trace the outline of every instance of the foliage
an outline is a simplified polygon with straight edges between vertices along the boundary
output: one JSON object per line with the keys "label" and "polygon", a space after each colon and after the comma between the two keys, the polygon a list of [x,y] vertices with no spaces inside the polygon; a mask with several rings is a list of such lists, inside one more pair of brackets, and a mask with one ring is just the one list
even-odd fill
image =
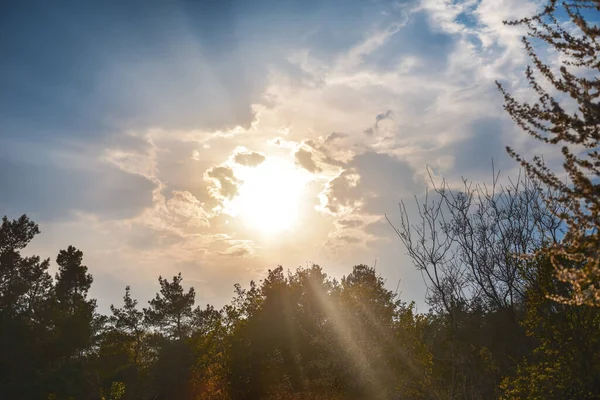
{"label": "foliage", "polygon": [[[530,176],[538,179],[553,190],[552,195],[547,197],[548,202],[561,204],[565,208],[561,215],[568,228],[562,240],[545,250],[556,269],[558,278],[572,286],[569,298],[553,294],[557,300],[574,304],[600,305],[600,182],[600,154],[598,150],[600,143],[599,107],[600,85],[596,75],[600,69],[600,30],[592,21],[597,21],[600,0],[573,0],[560,3],[556,0],[550,0],[543,12],[535,16],[507,23],[511,25],[524,25],[528,30],[528,36],[523,38],[523,43],[535,66],[526,69],[527,79],[537,99],[533,104],[518,101],[498,82],[498,87],[504,96],[506,110],[522,130],[541,142],[559,147],[562,154],[564,175],[556,172],[538,155],[529,161],[509,147],[508,152],[523,165]],[[540,44],[544,44],[560,55],[560,66],[557,70],[547,63],[540,54],[541,48]]]}
{"label": "foliage", "polygon": [[[0,230],[0,303],[0,345],[4,355],[0,361],[0,397],[10,399],[158,399],[413,399],[446,398],[489,399],[594,398],[600,383],[600,339],[597,334],[600,321],[599,308],[554,303],[547,293],[571,296],[572,287],[556,279],[549,258],[521,259],[516,268],[522,297],[505,304],[487,300],[480,291],[472,298],[456,298],[446,307],[422,315],[385,287],[385,281],[370,266],[358,265],[339,280],[329,278],[318,265],[290,272],[280,267],[269,271],[265,279],[246,288],[235,284],[233,300],[219,311],[212,306],[194,307],[195,289],[184,290],[180,273],[171,280],[159,278],[160,291],[142,311],[127,285],[121,307],[110,306],[111,316],[96,315],[96,302],[87,295],[94,280],[83,262],[83,253],[71,246],[57,256],[58,272],[53,280],[47,271],[51,261],[20,253],[40,230],[25,216],[13,221],[4,218]],[[520,236],[499,237],[499,242],[514,240]],[[512,207],[521,208],[522,195]],[[471,251],[481,252],[489,250],[473,247]]]}
{"label": "foliage", "polygon": [[370,266],[358,265],[339,281],[328,278],[319,266],[287,272],[281,266],[269,272],[265,279],[246,288],[236,284],[232,302],[219,310],[211,306],[194,308],[195,289],[184,290],[180,273],[171,280],[159,278],[160,291],[142,311],[127,285],[121,307],[110,306],[111,315],[106,317],[95,313],[96,302],[87,295],[94,280],[83,262],[83,253],[71,246],[57,256],[58,272],[53,280],[47,272],[50,261],[24,257],[19,253],[40,230],[25,216],[12,222],[5,218],[0,237],[2,284],[0,302],[11,296],[11,307],[2,308],[0,343],[10,357],[3,357],[0,372],[2,398],[185,399],[306,399],[363,399],[428,398],[435,364],[426,339],[433,318],[415,313],[414,305],[401,302]]}
{"label": "foliage", "polygon": [[559,293],[569,295],[568,291],[572,289],[554,277],[552,264],[547,257],[541,257],[531,261],[528,266],[533,272],[533,279],[527,293],[527,310],[522,323],[530,337],[534,338],[537,347],[519,364],[516,375],[505,379],[502,384],[505,399],[561,399],[565,398],[582,399],[599,399],[598,389],[600,382],[600,338],[597,333],[600,325],[600,309],[589,306],[577,306],[556,303],[548,297],[548,293]]}

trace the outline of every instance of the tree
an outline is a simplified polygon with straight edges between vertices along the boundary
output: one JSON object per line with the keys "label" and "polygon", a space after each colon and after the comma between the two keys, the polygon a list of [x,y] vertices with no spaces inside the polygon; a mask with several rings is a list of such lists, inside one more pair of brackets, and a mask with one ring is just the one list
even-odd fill
{"label": "tree", "polygon": [[385,288],[385,281],[377,275],[374,268],[362,264],[354,266],[351,273],[341,279],[340,290],[334,298],[334,303],[338,305],[332,310],[336,315],[333,320],[335,332],[339,342],[338,357],[342,364],[339,368],[343,371],[345,398],[370,399],[389,399],[398,396],[397,390],[401,387],[403,397],[413,392],[417,397],[425,393],[418,389],[427,372],[422,363],[424,360],[416,357],[410,346],[400,345],[408,327],[398,324],[402,318],[411,317],[410,313],[398,299],[395,293]]}
{"label": "tree", "polygon": [[429,290],[427,300],[437,314],[431,321],[435,328],[429,338],[435,362],[434,369],[441,390],[452,396],[479,396],[486,398],[497,395],[495,382],[514,371],[520,358],[529,351],[530,346],[519,323],[528,283],[523,255],[532,255],[549,243],[559,241],[561,222],[555,211],[560,205],[552,203],[546,204],[542,198],[543,188],[537,181],[520,175],[503,186],[500,182],[499,173],[494,172],[491,186],[464,181],[458,190],[445,181],[438,185],[432,180],[434,196],[425,195],[424,204],[417,203],[419,217],[416,222],[412,222],[404,202],[400,204],[401,216],[400,223],[396,226],[390,222],[404,245],[415,266],[422,272]]}
{"label": "tree", "polygon": [[136,366],[138,365],[140,351],[141,349],[143,336],[145,332],[145,324],[143,311],[137,309],[137,300],[131,298],[130,290],[130,286],[126,286],[123,300],[124,304],[122,308],[117,308],[112,305],[110,307],[112,314],[110,321],[116,330],[123,334],[125,338],[133,341],[134,345],[132,364]]}
{"label": "tree", "polygon": [[172,282],[170,282],[165,278],[159,277],[160,293],[156,294],[155,298],[149,301],[150,307],[144,309],[145,316],[148,323],[158,328],[170,338],[177,340],[183,339],[189,334],[191,321],[193,315],[192,310],[195,299],[195,292],[192,286],[186,293],[181,285],[182,279],[180,272],[178,275],[173,277]]}
{"label": "tree", "polygon": [[198,306],[194,311],[193,322],[192,344],[195,358],[191,379],[195,397],[210,400],[229,399],[228,387],[227,360],[229,339],[223,312],[210,305],[203,309]]}
{"label": "tree", "polygon": [[[542,12],[534,16],[506,23],[510,25],[519,25],[527,27],[528,35],[522,39],[526,50],[533,62],[534,68],[527,66],[526,77],[538,100],[532,103],[517,101],[500,83],[496,83],[505,98],[505,109],[521,129],[541,142],[559,147],[563,157],[563,175],[555,171],[538,155],[528,160],[511,148],[507,148],[509,154],[522,164],[530,176],[536,178],[554,190],[556,195],[546,197],[548,201],[561,203],[566,209],[560,215],[565,221],[567,230],[562,240],[546,250],[556,270],[559,279],[572,285],[573,290],[569,299],[556,295],[555,299],[576,304],[600,304],[600,154],[598,150],[600,146],[600,82],[596,76],[600,68],[600,29],[587,20],[598,16],[600,9],[600,0],[571,0],[560,3],[556,0],[550,0]],[[558,71],[541,57],[536,44],[546,44],[561,57]]]}
{"label": "tree", "polygon": [[55,288],[56,297],[62,306],[70,307],[74,307],[78,301],[85,301],[93,280],[92,276],[87,271],[87,266],[83,265],[83,252],[70,245],[66,250],[61,250],[58,255],[56,261],[59,267],[59,270],[55,277],[56,281]]}
{"label": "tree", "polygon": [[111,304],[110,309],[112,314],[108,319],[108,328],[104,330],[100,336],[100,342],[95,363],[95,369],[98,373],[105,391],[110,390],[112,385],[116,383],[123,384],[126,389],[124,393],[125,399],[139,398],[142,390],[142,384],[147,365],[145,356],[147,329],[143,311],[137,308],[138,301],[131,297],[130,287],[126,286],[123,298],[123,305],[120,309]]}
{"label": "tree", "polygon": [[389,222],[403,243],[416,268],[423,272],[428,288],[428,302],[437,311],[447,312],[452,319],[452,312],[462,307],[481,306],[491,310],[507,310],[512,313],[523,299],[525,278],[522,274],[523,255],[533,254],[547,243],[557,242],[560,235],[561,220],[554,215],[561,209],[558,204],[545,204],[542,197],[543,189],[537,181],[520,175],[503,186],[499,180],[499,173],[493,172],[493,180],[491,185],[478,184],[465,180],[459,189],[451,187],[445,180],[439,185],[431,179],[435,196],[426,195],[423,204],[417,203],[419,217],[416,223],[412,222],[404,202],[400,204],[401,217],[399,225]]}
{"label": "tree", "polygon": [[152,390],[161,398],[168,399],[186,399],[192,397],[191,378],[193,363],[193,348],[189,339],[192,327],[193,317],[193,307],[195,299],[195,292],[193,287],[186,292],[181,284],[182,280],[181,272],[171,280],[159,276],[160,291],[155,297],[149,301],[149,307],[144,309],[145,320],[147,324],[156,328],[155,332],[148,337],[148,344],[152,349],[154,356],[153,363],[150,368],[150,373]]}
{"label": "tree", "polygon": [[503,399],[597,399],[600,385],[600,338],[598,334],[598,327],[600,323],[600,308],[587,305],[574,305],[558,303],[549,298],[548,294],[553,293],[568,297],[572,288],[568,285],[556,279],[552,265],[547,256],[542,255],[529,261],[526,267],[531,271],[526,297],[526,311],[522,323],[528,335],[535,343],[533,350],[521,361],[515,374],[505,377],[502,383]]}
{"label": "tree", "polygon": [[44,350],[47,345],[51,315],[49,311],[49,302],[53,288],[52,279],[48,272],[50,260],[42,260],[37,256],[24,257],[20,253],[40,231],[37,225],[24,214],[19,219],[11,220],[4,216],[0,225],[0,355],[0,398],[23,398],[43,396],[44,390],[43,384],[44,374],[48,368],[48,361]]}
{"label": "tree", "polygon": [[88,271],[87,266],[83,265],[83,252],[70,245],[66,250],[61,250],[56,259],[59,268],[55,278],[54,295],[51,302],[52,312],[51,330],[49,350],[46,356],[52,363],[52,368],[48,378],[49,386],[52,392],[64,397],[80,397],[95,390],[96,382],[91,378],[87,363],[98,326],[95,313],[96,305],[96,299],[88,299],[87,295],[93,281],[92,275]]}
{"label": "tree", "polygon": [[51,278],[47,271],[49,266],[49,260],[40,260],[38,256],[26,257],[21,256],[20,250],[24,249],[35,236],[40,233],[38,226],[25,215],[16,220],[10,221],[5,215],[0,226],[0,311],[4,317],[13,316],[25,313],[31,318],[40,304],[48,295],[52,283]]}

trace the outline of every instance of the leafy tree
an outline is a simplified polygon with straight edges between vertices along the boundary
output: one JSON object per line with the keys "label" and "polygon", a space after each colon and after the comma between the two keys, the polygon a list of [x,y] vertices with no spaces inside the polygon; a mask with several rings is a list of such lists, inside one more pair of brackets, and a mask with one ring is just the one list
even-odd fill
{"label": "leafy tree", "polygon": [[550,293],[557,293],[568,297],[572,288],[556,279],[553,266],[547,257],[542,256],[530,261],[528,267],[532,270],[530,286],[527,292],[526,313],[522,323],[527,333],[535,342],[535,348],[520,363],[516,374],[506,377],[502,383],[503,399],[597,399],[600,384],[600,338],[597,333],[600,322],[600,309],[586,305],[578,306],[557,303],[548,297]]}
{"label": "leafy tree", "polygon": [[242,304],[245,311],[239,313],[230,337],[229,357],[225,357],[230,366],[231,398],[321,398],[325,399],[340,398],[353,399],[376,398],[391,398],[410,395],[414,398],[427,398],[426,384],[431,377],[431,358],[424,343],[417,344],[424,334],[427,319],[414,318],[411,308],[395,300],[395,294],[384,288],[384,280],[377,276],[372,268],[360,264],[339,283],[328,279],[318,265],[286,274],[281,267],[270,271],[264,281],[246,291],[238,289],[239,297],[233,303]]}
{"label": "leafy tree", "polygon": [[340,351],[346,357],[341,359],[347,367],[345,369],[348,375],[344,377],[346,394],[361,398],[388,398],[395,385],[397,360],[389,356],[394,353],[394,331],[393,326],[397,304],[395,300],[395,294],[385,288],[383,279],[377,276],[374,269],[365,265],[356,265],[350,274],[342,278],[338,297],[339,305],[335,311],[334,325],[341,346]]}
{"label": "leafy tree", "polygon": [[205,308],[195,307],[193,319],[193,331],[191,339],[195,360],[192,369],[191,379],[194,395],[198,398],[213,400],[230,398],[228,388],[228,372],[227,357],[229,349],[228,333],[224,319],[224,313],[209,305]]}
{"label": "leafy tree", "polygon": [[191,343],[187,340],[178,340],[172,341],[160,342],[157,347],[158,350],[155,362],[151,365],[149,376],[151,380],[150,384],[153,394],[158,398],[162,399],[185,400],[194,398],[193,386],[191,381],[194,361],[194,352]]}
{"label": "leafy tree", "polygon": [[[600,152],[600,106],[598,102],[600,85],[596,75],[600,69],[600,28],[590,21],[597,20],[600,4],[599,0],[573,0],[562,2],[550,0],[542,13],[506,24],[526,26],[528,33],[522,41],[535,67],[527,67],[526,77],[538,101],[531,103],[518,101],[498,82],[498,86],[505,99],[505,109],[521,129],[541,142],[559,147],[563,157],[563,172],[568,179],[545,163],[542,157],[536,155],[530,161],[509,147],[508,152],[523,165],[530,176],[540,180],[557,193],[548,197],[547,201],[560,203],[567,210],[561,214],[568,228],[562,240],[547,251],[560,279],[573,287],[569,298],[559,297],[555,299],[576,304],[600,304]],[[540,47],[536,44],[545,44],[560,55],[560,68],[556,70],[540,56]]]}
{"label": "leafy tree", "polygon": [[[0,398],[107,399],[323,399],[468,398],[593,398],[600,383],[600,340],[597,334],[600,315],[599,308],[555,303],[547,297],[550,292],[569,298],[573,288],[557,279],[548,258],[523,259],[500,256],[494,260],[516,267],[520,297],[504,305],[490,300],[478,293],[472,298],[455,298],[448,306],[418,315],[413,304],[403,303],[371,266],[358,265],[339,281],[329,278],[318,265],[285,272],[282,266],[269,271],[265,279],[244,289],[236,284],[233,301],[219,310],[211,306],[193,308],[195,291],[183,289],[181,274],[170,280],[159,278],[161,289],[145,310],[139,310],[127,285],[121,308],[111,306],[111,317],[95,314],[96,302],[87,296],[93,280],[83,262],[83,253],[71,246],[59,252],[55,282],[47,272],[49,261],[41,261],[37,256],[23,257],[20,252],[38,231],[36,225],[24,217],[13,222],[5,218],[0,230],[1,299],[7,307],[0,309],[0,345],[4,355],[0,360]],[[491,226],[493,221],[509,224],[496,214],[514,216],[516,226],[528,226],[521,203],[522,192],[507,209],[496,206],[477,208],[482,213],[469,223]],[[525,243],[505,229],[492,243],[506,243],[509,253]],[[466,212],[449,220],[456,224],[471,216]],[[507,292],[502,279],[492,276],[501,291]]]}

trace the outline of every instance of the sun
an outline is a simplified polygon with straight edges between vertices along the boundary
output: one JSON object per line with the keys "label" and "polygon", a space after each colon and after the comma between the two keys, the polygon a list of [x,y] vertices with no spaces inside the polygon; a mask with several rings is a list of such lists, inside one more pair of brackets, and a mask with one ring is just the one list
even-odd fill
{"label": "sun", "polygon": [[241,167],[236,171],[236,175],[242,182],[238,190],[238,195],[225,206],[230,215],[241,218],[246,225],[254,229],[270,234],[276,233],[292,229],[298,221],[302,197],[306,185],[310,179],[310,174],[303,170],[299,170],[294,164],[282,158],[273,157],[268,159],[256,167]]}

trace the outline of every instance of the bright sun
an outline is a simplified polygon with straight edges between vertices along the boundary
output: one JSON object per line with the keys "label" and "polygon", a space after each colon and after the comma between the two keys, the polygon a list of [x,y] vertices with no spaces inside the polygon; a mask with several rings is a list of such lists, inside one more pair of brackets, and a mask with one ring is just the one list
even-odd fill
{"label": "bright sun", "polygon": [[269,234],[280,232],[292,228],[298,219],[300,200],[306,184],[309,179],[309,174],[305,171],[297,169],[294,164],[279,158],[269,158],[257,167],[244,167],[236,171],[236,176],[243,182],[238,191],[238,195],[227,204],[226,208],[231,215],[240,217],[245,223],[253,228]]}

